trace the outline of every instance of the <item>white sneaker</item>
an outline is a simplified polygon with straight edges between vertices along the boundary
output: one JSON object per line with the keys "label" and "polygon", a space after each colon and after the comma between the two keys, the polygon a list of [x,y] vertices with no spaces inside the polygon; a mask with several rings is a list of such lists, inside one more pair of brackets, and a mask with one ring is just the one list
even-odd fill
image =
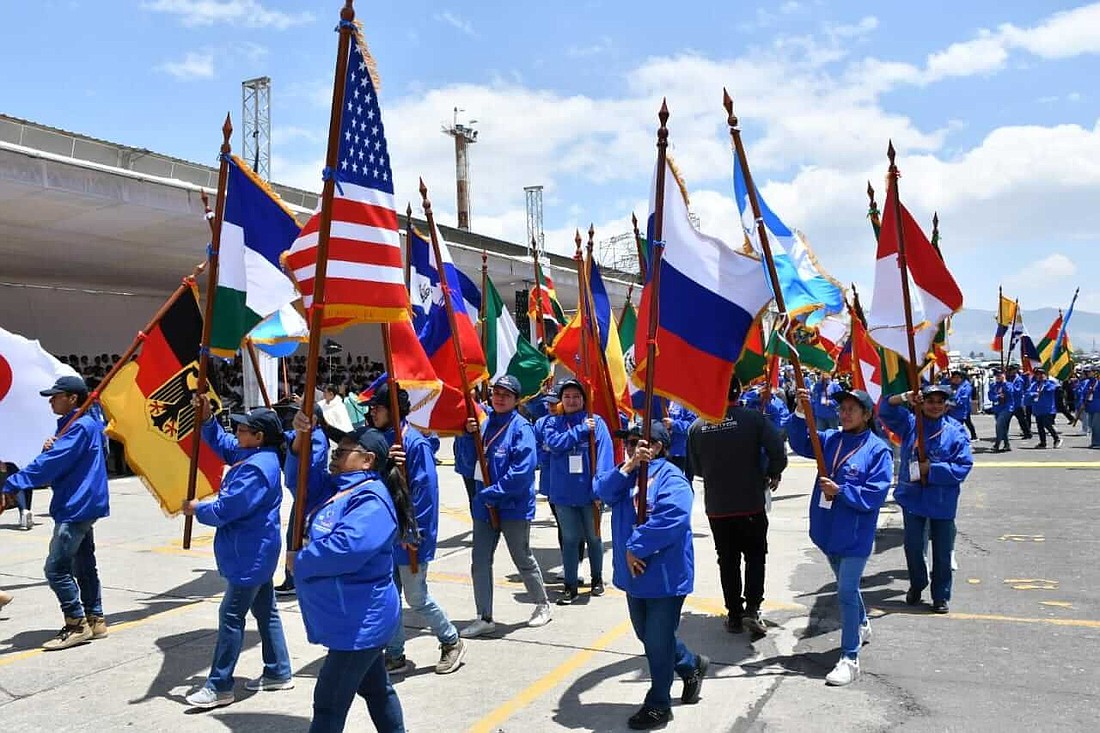
{"label": "white sneaker", "polygon": [[527,624],[528,627],[540,627],[548,624],[551,620],[551,612],[549,603],[540,603],[536,608]]}
{"label": "white sneaker", "polygon": [[276,691],[294,689],[294,683],[293,678],[288,678],[284,680],[280,680],[270,679],[263,676],[253,680],[249,680],[246,684],[246,689],[250,691]]}
{"label": "white sneaker", "polygon": [[858,659],[853,659],[842,656],[832,671],[826,677],[826,684],[830,686],[845,686],[855,681],[858,677],[860,672]]}
{"label": "white sneaker", "polygon": [[199,690],[186,697],[186,702],[193,707],[204,709],[214,708],[228,705],[233,703],[235,699],[233,692],[219,693],[212,689],[205,686]]}
{"label": "white sneaker", "polygon": [[483,619],[478,619],[463,629],[460,633],[460,637],[465,638],[474,638],[489,634],[495,631],[495,622]]}
{"label": "white sneaker", "polygon": [[859,633],[860,647],[871,642],[872,632],[871,626],[868,619],[859,626]]}

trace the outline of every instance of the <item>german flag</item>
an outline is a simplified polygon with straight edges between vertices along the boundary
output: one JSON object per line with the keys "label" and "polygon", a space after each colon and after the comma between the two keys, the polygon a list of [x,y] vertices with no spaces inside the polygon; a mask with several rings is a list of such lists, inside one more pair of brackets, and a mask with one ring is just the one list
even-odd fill
{"label": "german flag", "polygon": [[[186,498],[192,441],[199,438],[191,400],[198,378],[198,357],[203,323],[196,291],[193,287],[176,299],[159,322],[145,337],[138,356],[122,368],[100,395],[101,403],[109,419],[108,435],[124,444],[127,462],[156,498],[167,515],[175,516]],[[200,499],[212,495],[219,488],[224,465],[216,453],[204,443],[200,447],[196,495]],[[209,393],[216,412],[220,405],[212,388]]]}

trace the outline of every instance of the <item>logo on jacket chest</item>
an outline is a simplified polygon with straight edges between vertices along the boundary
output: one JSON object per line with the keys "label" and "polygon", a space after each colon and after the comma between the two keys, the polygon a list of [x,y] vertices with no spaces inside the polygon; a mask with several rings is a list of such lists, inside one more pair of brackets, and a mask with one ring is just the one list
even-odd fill
{"label": "logo on jacket chest", "polygon": [[[164,382],[146,398],[146,410],[150,426],[159,434],[166,439],[179,442],[193,432],[195,425],[195,412],[190,400],[198,382],[198,363],[192,362]],[[215,413],[221,409],[221,402],[213,390],[208,390],[212,408]]]}

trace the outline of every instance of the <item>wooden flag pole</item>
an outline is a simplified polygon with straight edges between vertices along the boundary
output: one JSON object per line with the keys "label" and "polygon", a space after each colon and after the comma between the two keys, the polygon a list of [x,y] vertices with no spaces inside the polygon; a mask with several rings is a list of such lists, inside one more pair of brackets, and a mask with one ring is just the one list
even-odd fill
{"label": "wooden flag pole", "polygon": [[259,367],[257,353],[252,338],[246,335],[245,344],[249,358],[252,364],[254,375],[257,380],[262,399],[266,408],[271,409],[272,403]]}
{"label": "wooden flag pole", "polygon": [[544,295],[544,288],[541,269],[539,262],[539,252],[537,239],[532,237],[533,266],[535,279],[534,288],[534,293],[536,297],[536,346],[540,346],[544,354],[549,352],[550,344],[546,343],[544,316],[542,308]]}
{"label": "wooden flag pole", "polygon": [[[229,113],[227,114],[222,130],[224,139],[220,149],[220,163],[217,194],[213,220],[211,224],[211,241],[208,260],[206,295],[195,391],[195,395],[206,395],[208,388],[209,347],[218,278],[220,242],[225,209],[231,134],[233,130]],[[195,500],[199,456],[202,442],[200,421],[196,419],[193,427],[187,487],[187,501]],[[193,526],[193,515],[187,515],[184,520],[183,549],[190,549]]]}
{"label": "wooden flag pole", "polygon": [[[998,289],[997,312],[998,316],[997,321],[998,326],[1001,326],[1003,294],[1003,288],[999,285]],[[1005,350],[1004,339],[1002,335],[1001,347],[999,351],[1000,365],[1003,372],[1005,366]],[[1009,326],[1009,344],[1011,344],[1011,323]]]}
{"label": "wooden flag pole", "polygon": [[[394,431],[393,445],[403,445],[403,436],[402,417],[400,413],[399,387],[395,377],[393,354],[391,339],[391,327],[389,323],[380,323],[381,329],[384,354],[384,360],[387,372],[387,384],[389,399],[388,407],[390,424]],[[419,572],[418,553],[417,545],[411,542],[405,542],[405,548],[409,558],[410,572],[415,575]],[[400,469],[408,484],[407,465],[401,464]]]}
{"label": "wooden flag pole", "polygon": [[[590,223],[586,248],[587,256],[584,284],[586,308],[586,318],[589,335],[594,341],[596,351],[599,355],[600,364],[597,368],[602,385],[601,388],[609,398],[611,408],[609,416],[613,422],[608,426],[610,431],[617,431],[619,427],[617,402],[611,384],[606,355],[601,347],[601,335],[598,328],[598,323],[593,314],[591,287],[591,269],[597,266],[593,258],[594,236],[594,225]],[[589,430],[589,462],[593,481],[596,475],[597,450],[595,432]],[[602,503],[596,499],[593,504],[594,531],[597,537],[601,537],[601,515]],[[589,397],[594,400],[595,388],[590,385]],[[592,418],[593,412],[591,402],[588,402],[588,416]],[[591,384],[591,371],[589,377]]]}
{"label": "wooden flag pole", "polygon": [[[896,152],[890,140],[887,153],[890,162],[888,172],[890,192],[893,198],[894,213],[898,243],[898,266],[901,282],[909,361],[907,367],[910,389],[915,393],[920,387],[917,369],[915,339],[913,329],[909,282],[901,202],[899,197],[898,182],[899,174],[895,160]],[[918,456],[920,463],[927,459],[927,449],[923,426],[923,412],[919,409],[914,409]]]}
{"label": "wooden flag pole", "polygon": [[[301,405],[302,412],[313,420],[321,334],[325,305],[325,291],[335,188],[335,175],[324,175],[319,221],[313,297],[311,305],[306,309],[309,323],[309,337],[307,355],[306,376]],[[325,166],[327,171],[336,171],[338,164],[341,126],[344,96],[344,82],[346,76],[355,15],[351,0],[347,0],[340,13],[339,37],[330,116],[330,124]],[[310,466],[311,460],[299,460],[296,490],[296,506],[306,507]],[[290,548],[295,551],[301,548],[306,512],[296,512]],[[303,445],[309,446],[312,442],[307,439]]]}
{"label": "wooden flag pole", "polygon": [[[451,333],[451,341],[458,366],[463,396],[467,411],[467,418],[476,420],[477,414],[467,373],[467,367],[458,335],[457,320],[452,300],[452,295],[445,273],[432,207],[424,180],[420,179],[419,189],[422,197],[422,203],[427,221],[434,256],[439,272],[440,284]],[[478,463],[481,473],[483,486],[488,486],[492,482],[483,439],[480,430],[475,430],[474,435]],[[500,525],[499,513],[495,507],[489,506],[488,510],[491,524],[494,529],[499,529]]]}
{"label": "wooden flag pole", "polygon": [[[479,320],[482,349],[488,359],[488,336],[486,316],[487,310],[487,296],[486,298],[488,276],[487,253],[483,246],[481,257],[482,261],[481,270],[481,298],[479,312]],[[482,394],[482,399],[487,402],[489,398],[489,388],[488,379],[483,383]]]}
{"label": "wooden flag pole", "polygon": [[636,214],[632,212],[631,218],[633,227],[633,231],[637,254],[639,266],[640,281],[644,284],[647,279],[647,265],[637,219]]}
{"label": "wooden flag pole", "polygon": [[[781,317],[785,317],[786,313],[784,300],[757,194],[748,164],[742,139],[738,120],[733,111],[733,103],[728,91],[724,89],[723,103],[727,113],[730,134],[746,184],[749,200],[757,226],[759,238],[776,303]],[[801,404],[820,477],[829,476],[819,435],[817,431],[812,408],[807,399]],[[796,350],[793,346],[789,349],[791,362],[797,387],[801,388],[805,384],[801,363]]]}
{"label": "wooden flag pole", "polygon": [[[651,423],[653,419],[652,410],[657,352],[656,347],[656,338],[659,321],[659,305],[661,264],[663,257],[663,232],[664,196],[667,162],[668,133],[667,122],[669,115],[666,99],[662,99],[662,103],[658,116],[660,123],[657,134],[657,162],[653,233],[650,245],[653,260],[650,264],[648,281],[651,288],[649,306],[646,345],[646,374],[643,413],[643,438],[648,445],[652,439]],[[638,489],[637,524],[644,524],[647,515],[648,487],[648,461],[642,461],[638,473]],[[665,446],[666,454],[669,446]]]}
{"label": "wooden flag pole", "polygon": [[[590,356],[588,349],[588,341],[591,336],[591,317],[589,305],[588,280],[586,270],[586,265],[582,253],[581,245],[582,239],[578,228],[575,235],[575,242],[576,248],[574,258],[577,267],[578,287],[578,311],[581,318],[580,341],[580,350],[581,362],[578,369],[583,375],[578,374],[585,393],[585,401],[587,417],[591,418],[593,414],[592,404],[594,397],[594,390],[592,380],[592,368]],[[595,437],[593,432],[589,431],[588,441],[589,447],[590,464],[594,470],[595,462]]]}

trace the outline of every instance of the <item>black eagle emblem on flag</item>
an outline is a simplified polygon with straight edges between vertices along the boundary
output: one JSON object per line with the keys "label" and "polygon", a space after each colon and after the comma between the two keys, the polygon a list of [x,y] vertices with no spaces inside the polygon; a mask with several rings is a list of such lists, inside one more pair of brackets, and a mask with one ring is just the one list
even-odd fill
{"label": "black eagle emblem on flag", "polygon": [[[147,414],[153,427],[166,438],[178,442],[190,435],[195,428],[195,412],[190,400],[198,384],[198,367],[196,362],[192,362],[167,380],[149,395],[146,402]],[[215,415],[221,408],[221,404],[214,390],[208,390],[212,408]]]}

